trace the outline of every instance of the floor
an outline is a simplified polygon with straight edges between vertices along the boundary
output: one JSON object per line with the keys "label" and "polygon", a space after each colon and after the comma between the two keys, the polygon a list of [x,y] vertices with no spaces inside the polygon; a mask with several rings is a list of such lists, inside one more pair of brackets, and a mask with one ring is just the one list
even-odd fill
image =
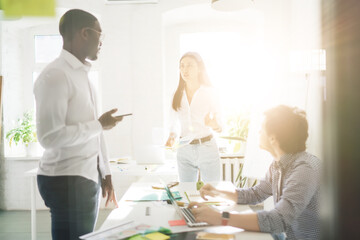
{"label": "floor", "polygon": [[[30,211],[0,211],[0,240],[31,240],[31,218]],[[50,214],[48,210],[37,211],[37,240],[51,240],[51,227]],[[112,210],[106,209],[100,210],[98,220],[95,229],[99,228],[111,211]]]}

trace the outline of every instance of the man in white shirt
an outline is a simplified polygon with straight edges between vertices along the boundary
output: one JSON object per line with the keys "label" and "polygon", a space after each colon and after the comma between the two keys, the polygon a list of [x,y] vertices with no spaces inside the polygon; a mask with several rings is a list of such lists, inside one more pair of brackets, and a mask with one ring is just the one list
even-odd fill
{"label": "man in white shirt", "polygon": [[50,208],[52,221],[52,239],[78,239],[82,235],[93,231],[98,213],[100,185],[103,197],[107,197],[106,205],[111,201],[117,206],[116,198],[111,181],[111,174],[104,140],[103,131],[113,128],[123,118],[111,116],[118,110],[114,109],[105,113],[98,119],[96,98],[94,88],[89,80],[88,75],[91,65],[86,59],[96,60],[101,46],[101,28],[97,19],[90,13],[77,9],[73,9],[65,13],[60,20],[59,29],[63,39],[63,49],[59,57],[47,66],[40,75],[35,84],[34,91],[36,102],[37,132],[39,141],[46,151],[40,161],[38,175],[38,185],[40,193],[46,205]]}

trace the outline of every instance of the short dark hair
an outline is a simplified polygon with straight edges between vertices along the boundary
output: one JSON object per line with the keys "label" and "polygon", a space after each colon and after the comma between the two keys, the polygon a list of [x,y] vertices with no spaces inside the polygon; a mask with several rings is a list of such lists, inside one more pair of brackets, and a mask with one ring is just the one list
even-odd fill
{"label": "short dark hair", "polygon": [[271,109],[270,109],[264,113],[266,117],[266,122],[265,127],[267,134],[274,134],[279,143],[281,149],[287,153],[295,153],[307,150],[306,149],[306,141],[308,137],[308,124],[305,111],[302,110],[296,107],[291,107],[283,105],[280,105]]}
{"label": "short dark hair", "polygon": [[95,22],[97,21],[97,18],[91,14],[85,11],[78,9],[72,9],[68,11],[61,17],[59,24],[59,31],[62,37],[65,39],[71,40],[74,36],[75,33],[81,29],[87,27],[93,27]]}

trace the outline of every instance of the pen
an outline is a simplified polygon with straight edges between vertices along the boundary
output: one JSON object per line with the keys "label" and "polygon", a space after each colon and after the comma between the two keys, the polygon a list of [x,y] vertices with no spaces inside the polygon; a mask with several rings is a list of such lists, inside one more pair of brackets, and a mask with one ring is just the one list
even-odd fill
{"label": "pen", "polygon": [[189,203],[191,202],[186,192],[184,190],[184,193]]}
{"label": "pen", "polygon": [[225,204],[221,202],[204,202],[204,204],[209,205],[211,205],[220,206]]}

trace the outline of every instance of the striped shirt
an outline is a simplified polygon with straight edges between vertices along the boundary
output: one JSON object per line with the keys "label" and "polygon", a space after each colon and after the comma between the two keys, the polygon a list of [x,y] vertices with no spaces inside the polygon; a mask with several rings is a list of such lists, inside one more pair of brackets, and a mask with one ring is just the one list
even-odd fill
{"label": "striped shirt", "polygon": [[278,233],[285,232],[288,239],[320,239],[319,203],[318,205],[319,196],[319,190],[321,174],[321,163],[318,158],[306,152],[300,152],[295,154],[289,154],[282,156],[279,161],[273,161],[264,179],[262,179],[258,185],[254,187],[246,189],[237,189],[238,197],[238,204],[257,204],[272,196],[274,197],[275,208],[269,211],[261,211],[257,212],[259,228],[261,232]]}

